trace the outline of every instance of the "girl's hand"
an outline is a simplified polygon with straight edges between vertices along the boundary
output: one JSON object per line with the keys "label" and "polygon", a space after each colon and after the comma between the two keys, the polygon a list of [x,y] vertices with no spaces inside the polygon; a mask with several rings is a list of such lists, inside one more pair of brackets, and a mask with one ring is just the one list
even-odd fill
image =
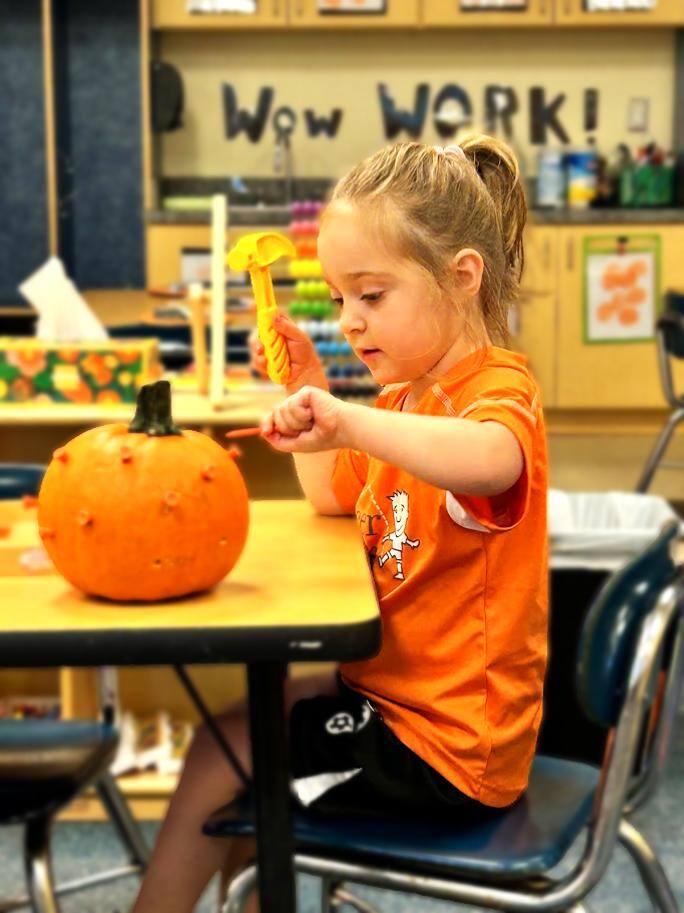
{"label": "girl's hand", "polygon": [[[283,314],[279,314],[274,321],[275,329],[285,338],[291,365],[291,373],[286,389],[288,393],[294,393],[306,385],[314,386],[327,391],[329,387],[323,366],[311,340],[295,323]],[[263,345],[260,341],[255,328],[250,337],[250,365],[262,378],[268,379]]]}
{"label": "girl's hand", "polygon": [[277,450],[285,452],[314,452],[339,448],[346,446],[348,414],[351,407],[324,391],[314,387],[307,386],[302,388],[269,413],[264,416],[261,423],[262,435]]}

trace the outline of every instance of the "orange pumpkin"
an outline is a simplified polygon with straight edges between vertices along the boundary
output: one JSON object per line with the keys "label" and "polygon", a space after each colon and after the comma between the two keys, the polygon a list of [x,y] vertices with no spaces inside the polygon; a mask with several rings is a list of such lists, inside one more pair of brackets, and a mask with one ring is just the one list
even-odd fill
{"label": "orange pumpkin", "polygon": [[42,541],[57,569],[69,582],[86,593],[123,601],[160,600],[207,589],[221,580],[235,564],[243,549],[248,529],[248,497],[245,483],[231,456],[210,437],[195,431],[180,431],[172,422],[168,381],[161,381],[141,387],[136,414],[131,425],[109,424],[86,431],[55,452],[39,492],[38,521]]}

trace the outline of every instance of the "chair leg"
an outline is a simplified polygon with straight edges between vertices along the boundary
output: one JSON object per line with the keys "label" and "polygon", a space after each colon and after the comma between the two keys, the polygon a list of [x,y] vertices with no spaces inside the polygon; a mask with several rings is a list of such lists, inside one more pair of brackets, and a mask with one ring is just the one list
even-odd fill
{"label": "chair leg", "polygon": [[666,874],[660,862],[649,844],[640,832],[628,821],[622,819],[619,828],[619,841],[628,850],[638,869],[645,888],[658,913],[679,913],[679,908],[673,893]]}
{"label": "chair leg", "polygon": [[257,886],[257,866],[253,864],[244,869],[229,883],[226,900],[223,909],[223,913],[242,913],[245,905],[252,891]]}
{"label": "chair leg", "polygon": [[643,493],[647,491],[673,433],[678,424],[684,419],[684,410],[678,409],[671,415],[656,442],[648,458],[646,465],[638,482],[636,488],[636,492]]}
{"label": "chair leg", "polygon": [[48,816],[29,820],[25,825],[24,842],[24,863],[27,882],[33,913],[61,913],[56,897],[52,872],[49,840],[50,836],[51,820]]}
{"label": "chair leg", "polygon": [[110,773],[104,773],[95,784],[99,796],[122,842],[127,849],[129,853],[131,863],[140,868],[144,873],[149,862],[150,850],[138,824],[131,813],[130,809],[115,780]]}

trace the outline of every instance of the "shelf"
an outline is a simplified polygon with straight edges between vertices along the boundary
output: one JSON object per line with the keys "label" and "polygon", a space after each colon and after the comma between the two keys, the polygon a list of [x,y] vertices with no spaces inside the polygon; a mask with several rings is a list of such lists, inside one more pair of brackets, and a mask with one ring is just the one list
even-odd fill
{"label": "shelf", "polygon": [[[132,813],[137,820],[160,820],[164,816],[168,802],[176,787],[179,777],[174,774],[160,774],[149,772],[143,772],[119,777],[117,782],[130,807]],[[109,819],[96,793],[92,787],[82,795],[78,797],[60,814],[59,819],[63,821],[104,821]]]}

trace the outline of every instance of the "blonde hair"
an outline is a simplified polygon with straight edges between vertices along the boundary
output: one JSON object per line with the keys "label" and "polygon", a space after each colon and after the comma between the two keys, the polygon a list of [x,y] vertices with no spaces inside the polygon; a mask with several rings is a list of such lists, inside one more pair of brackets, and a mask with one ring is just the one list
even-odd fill
{"label": "blonde hair", "polygon": [[450,261],[461,248],[470,247],[480,252],[484,262],[484,272],[479,296],[484,324],[492,343],[509,345],[507,311],[517,298],[524,261],[522,234],[528,213],[517,160],[511,149],[501,141],[488,135],[474,135],[464,139],[458,146],[438,147],[415,142],[399,143],[379,150],[361,162],[339,181],[331,196],[331,201],[364,202],[364,215],[375,216],[382,230],[401,255],[417,263],[443,290],[453,290],[453,280],[449,267]]}

